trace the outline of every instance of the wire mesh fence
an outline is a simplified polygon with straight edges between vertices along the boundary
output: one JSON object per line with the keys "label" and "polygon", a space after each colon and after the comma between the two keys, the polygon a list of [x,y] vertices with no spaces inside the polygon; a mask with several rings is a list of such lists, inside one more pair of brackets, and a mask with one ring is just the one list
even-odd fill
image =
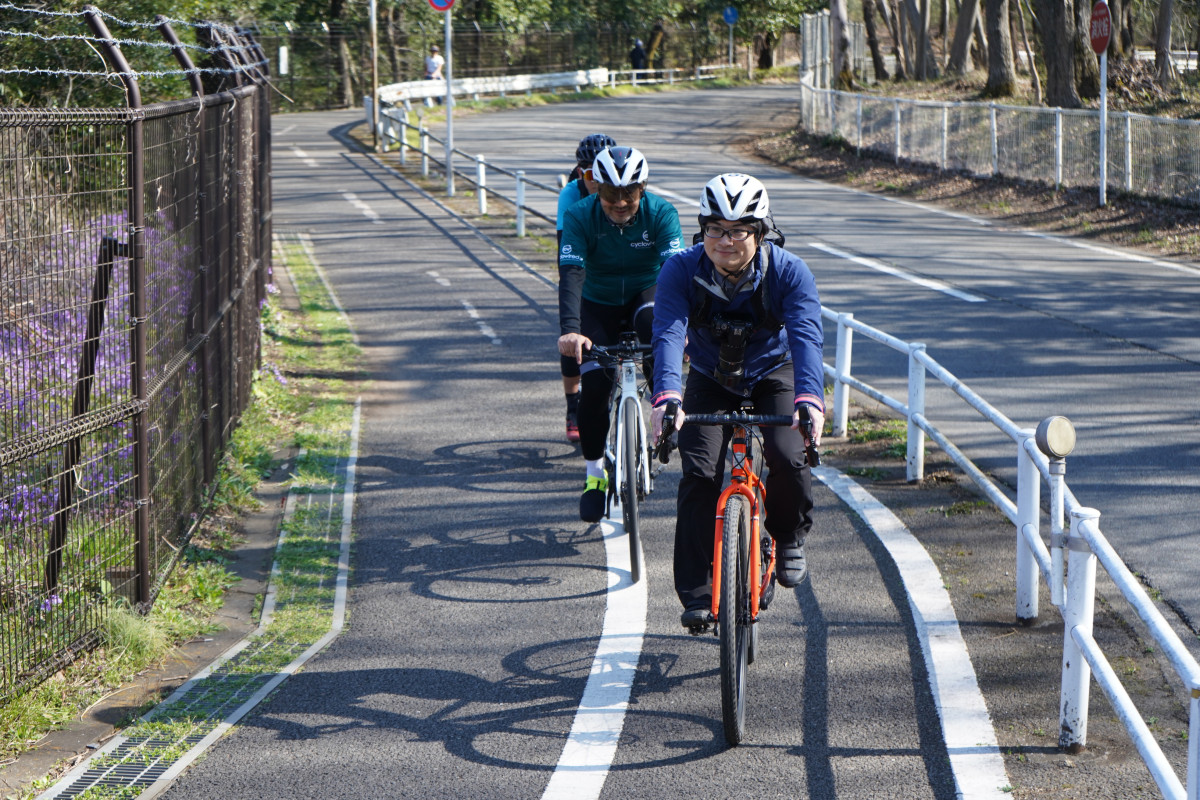
{"label": "wire mesh fence", "polygon": [[134,77],[128,109],[0,109],[0,538],[0,697],[37,681],[99,642],[108,612],[120,604],[148,608],[205,510],[220,453],[247,401],[258,354],[260,302],[269,266],[269,97],[261,78],[215,94],[139,107]]}
{"label": "wire mesh fence", "polygon": [[[800,128],[817,135],[836,136],[857,148],[894,159],[982,176],[998,175],[1076,188],[1100,187],[1100,111],[909,100],[836,91],[812,85],[815,81],[801,83]],[[1184,205],[1200,205],[1200,121],[1174,119],[1119,112],[1107,115],[1107,188]]]}

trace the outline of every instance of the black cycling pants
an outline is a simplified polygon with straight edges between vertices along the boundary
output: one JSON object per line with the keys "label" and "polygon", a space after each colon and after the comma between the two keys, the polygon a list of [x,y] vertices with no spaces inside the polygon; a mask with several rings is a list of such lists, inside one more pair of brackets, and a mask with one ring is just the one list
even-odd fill
{"label": "black cycling pants", "polygon": [[[727,445],[732,431],[715,426],[690,424],[686,420],[678,435],[682,474],[678,492],[674,558],[674,575],[677,594],[685,608],[711,602],[711,566],[713,558],[716,504],[724,487]],[[789,427],[762,426],[763,453],[755,452],[756,468],[766,472],[765,528],[780,546],[803,542],[811,527],[813,505],[810,472],[805,459],[803,435]],[[724,413],[739,410],[743,398],[726,391],[713,379],[693,369],[688,376],[682,406],[685,413]],[[751,393],[755,414],[791,414],[795,410],[793,366],[789,362],[757,382]]]}
{"label": "black cycling pants", "polygon": [[[624,306],[604,305],[581,299],[580,320],[581,333],[596,344],[607,346],[619,343],[620,333],[635,330],[643,344],[649,344],[651,340],[655,286],[651,286],[637,295]],[[581,449],[585,460],[596,460],[602,458],[610,424],[609,400],[616,375],[615,370],[601,368],[593,362],[585,361],[582,369],[579,405],[577,413]],[[650,363],[648,355],[644,362],[644,372]],[[645,373],[652,374],[652,367]]]}

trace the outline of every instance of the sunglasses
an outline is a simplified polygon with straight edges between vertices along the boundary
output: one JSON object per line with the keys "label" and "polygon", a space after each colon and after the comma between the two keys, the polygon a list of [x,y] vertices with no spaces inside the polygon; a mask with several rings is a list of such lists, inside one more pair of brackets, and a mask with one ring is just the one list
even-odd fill
{"label": "sunglasses", "polygon": [[606,184],[601,184],[598,191],[601,199],[610,203],[616,203],[623,200],[632,202],[639,199],[642,191],[640,186],[622,187],[618,187]]}

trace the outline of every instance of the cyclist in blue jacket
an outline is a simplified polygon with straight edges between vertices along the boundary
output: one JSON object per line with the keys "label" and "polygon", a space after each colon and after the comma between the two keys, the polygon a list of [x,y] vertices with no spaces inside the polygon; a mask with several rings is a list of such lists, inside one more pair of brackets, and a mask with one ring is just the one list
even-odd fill
{"label": "cyclist in blue jacket", "polygon": [[608,402],[614,376],[593,361],[583,364],[583,354],[594,342],[604,346],[616,344],[622,331],[637,330],[643,341],[649,342],[656,282],[662,262],[683,249],[678,214],[670,203],[644,189],[649,170],[643,155],[634,148],[609,146],[598,154],[592,166],[593,178],[599,183],[598,192],[574,204],[565,214],[559,257],[560,353],[581,365],[581,385],[577,419],[586,470],[584,491],[580,500],[580,519],[596,523],[603,517],[608,483],[603,456],[609,425]]}
{"label": "cyclist in blue jacket", "polygon": [[[596,192],[598,185],[591,177],[591,167],[596,157],[603,148],[616,146],[615,140],[605,134],[595,133],[586,137],[579,142],[575,155],[576,163],[568,182],[560,191],[557,208],[557,241],[561,245],[564,214],[571,206]],[[566,423],[566,437],[569,442],[579,442],[577,416],[580,380],[580,368],[573,358],[560,355],[560,369],[567,406]]]}
{"label": "cyclist in blue jacket", "polygon": [[[664,416],[673,411],[682,465],[677,505],[674,562],[675,589],[685,609],[680,620],[688,629],[704,626],[711,608],[711,571],[715,509],[723,484],[728,431],[715,426],[685,426],[686,413],[723,413],[737,410],[746,397],[753,401],[756,414],[793,414],[792,428],[764,427],[762,433],[767,470],[765,527],[777,544],[777,581],[787,589],[799,584],[807,577],[804,542],[812,523],[811,478],[799,425],[802,414],[812,421],[813,445],[818,444],[824,421],[821,307],[813,275],[802,260],[766,238],[779,236],[771,221],[768,196],[760,180],[732,172],[715,177],[704,188],[699,218],[702,242],[666,261],[659,277],[654,314],[655,395],[652,422],[655,440],[661,438]],[[685,348],[691,362],[686,388],[682,385],[681,366]]]}

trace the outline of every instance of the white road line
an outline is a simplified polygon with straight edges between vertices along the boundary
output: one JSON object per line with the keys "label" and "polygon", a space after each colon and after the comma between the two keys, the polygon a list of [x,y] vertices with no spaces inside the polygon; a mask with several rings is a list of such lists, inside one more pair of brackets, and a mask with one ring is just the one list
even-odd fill
{"label": "white road line", "polygon": [[1200,267],[1183,263],[1173,262],[1076,240],[1030,231],[1021,231],[1024,235],[1099,253],[1109,256],[1149,264],[1195,276],[1200,276]]}
{"label": "white road line", "polygon": [[465,300],[460,301],[467,312],[468,316],[475,321],[482,335],[490,340],[492,344],[498,346],[502,345],[502,340],[498,337],[493,329],[483,320],[481,316],[471,303]]}
{"label": "white road line", "polygon": [[655,194],[665,197],[696,207],[700,206],[699,202],[660,187],[647,185],[647,188]]}
{"label": "white road line", "polygon": [[[543,800],[593,800],[599,797],[617,748],[641,651],[646,625],[648,602],[647,579],[631,584],[629,548],[622,523],[603,520],[601,526],[609,571],[609,581],[605,617],[596,653],[577,713],[559,761],[542,796]],[[621,514],[613,512],[613,519],[620,520]]]}
{"label": "white road line", "polygon": [[998,800],[1012,796],[997,738],[947,591],[937,567],[921,544],[895,515],[854,481],[837,470],[822,467],[813,470],[815,476],[830,488],[864,520],[889,553],[903,581],[925,660],[928,678],[941,723],[944,740],[960,800]]}
{"label": "white road line", "polygon": [[351,192],[343,192],[342,195],[350,204],[359,210],[369,219],[375,224],[384,224],[378,213],[373,210],[368,204],[357,197],[357,195]]}
{"label": "white road line", "polygon": [[957,298],[972,303],[978,303],[987,302],[985,298],[958,290],[941,281],[921,277],[895,267],[890,266],[876,260],[853,255],[819,242],[810,242],[808,246],[826,253],[911,282]]}
{"label": "white road line", "polygon": [[305,152],[305,151],[298,147],[292,146],[293,153],[304,162],[306,166],[314,168],[318,167],[318,163]]}
{"label": "white road line", "polygon": [[299,233],[297,237],[306,255],[322,283],[333,304],[340,314],[345,322],[355,346],[360,346],[361,344],[356,328],[352,325],[348,315],[336,294],[322,267],[316,258],[311,239],[307,233]]}

